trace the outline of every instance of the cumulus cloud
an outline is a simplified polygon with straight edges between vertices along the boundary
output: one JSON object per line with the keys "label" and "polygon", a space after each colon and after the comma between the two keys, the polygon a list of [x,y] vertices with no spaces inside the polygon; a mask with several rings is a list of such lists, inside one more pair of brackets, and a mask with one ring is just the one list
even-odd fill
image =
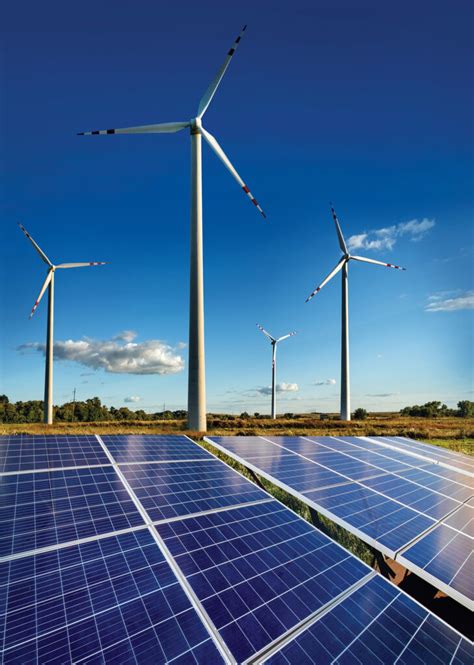
{"label": "cumulus cloud", "polygon": [[129,396],[124,398],[124,402],[127,403],[136,403],[140,401],[142,399],[138,396]]}
{"label": "cumulus cloud", "polygon": [[[155,374],[164,375],[178,373],[184,369],[184,361],[175,348],[160,340],[153,340],[137,343],[130,340],[131,331],[126,331],[110,340],[97,340],[89,339],[58,341],[54,343],[54,358],[57,360],[72,361],[95,370],[100,369],[110,373],[129,374]],[[35,350],[43,354],[45,353],[45,345],[35,342],[21,345],[18,349],[21,353],[30,350]]]}
{"label": "cumulus cloud", "polygon": [[314,385],[318,386],[329,385],[334,385],[336,384],[336,380],[331,378],[328,379],[315,381]]}
{"label": "cumulus cloud", "polygon": [[428,302],[424,310],[428,312],[449,311],[454,311],[474,309],[474,291],[467,291],[462,293],[456,292],[443,292],[433,295],[428,298]]}
{"label": "cumulus cloud", "polygon": [[[298,392],[299,388],[297,383],[285,383],[283,382],[276,385],[276,393],[289,392]],[[266,386],[257,389],[257,392],[263,395],[271,395],[272,391],[271,386]]]}
{"label": "cumulus cloud", "polygon": [[352,236],[348,239],[347,244],[349,251],[361,249],[370,250],[377,250],[384,249],[391,250],[394,246],[399,238],[405,236],[415,242],[421,240],[435,225],[435,219],[424,218],[419,220],[415,219],[379,229],[373,230]]}

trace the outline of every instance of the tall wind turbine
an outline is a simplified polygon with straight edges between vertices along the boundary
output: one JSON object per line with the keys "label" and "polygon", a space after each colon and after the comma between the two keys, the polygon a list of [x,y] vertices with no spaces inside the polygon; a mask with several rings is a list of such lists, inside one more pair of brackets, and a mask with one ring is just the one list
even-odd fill
{"label": "tall wind turbine", "polygon": [[272,347],[272,395],[271,418],[276,420],[276,355],[277,347],[278,343],[284,340],[297,334],[296,330],[279,338],[275,338],[263,328],[260,324],[256,324],[259,329],[270,340]]}
{"label": "tall wind turbine", "polygon": [[191,199],[190,286],[189,331],[188,401],[188,427],[193,430],[206,431],[205,355],[204,346],[204,314],[202,228],[202,184],[201,135],[205,139],[261,214],[265,217],[263,210],[235,169],[215,138],[202,127],[202,120],[226,71],[246,28],[245,26],[228,52],[224,62],[204,94],[199,104],[196,117],[186,121],[156,124],[116,129],[99,130],[88,132],[81,132],[80,135],[111,134],[138,134],[173,133],[189,128],[191,139]]}
{"label": "tall wind turbine", "polygon": [[19,224],[20,228],[32,244],[42,259],[48,266],[48,271],[40,292],[38,297],[33,307],[29,317],[31,319],[35,312],[47,288],[48,288],[48,310],[45,365],[44,409],[44,422],[49,425],[53,423],[53,338],[54,316],[54,284],[55,270],[62,269],[106,265],[102,262],[66,263],[55,265],[52,263],[43,251],[21,224]]}
{"label": "tall wind turbine", "polygon": [[354,255],[350,255],[337,217],[334,209],[331,204],[331,212],[336,228],[339,244],[343,255],[335,267],[306,300],[307,303],[317,293],[340,271],[342,271],[342,307],[341,314],[342,318],[341,335],[341,385],[340,408],[340,420],[351,421],[350,390],[349,365],[349,341],[348,286],[348,265],[350,260],[354,260],[396,269],[399,270],[406,270],[405,268],[392,264]]}

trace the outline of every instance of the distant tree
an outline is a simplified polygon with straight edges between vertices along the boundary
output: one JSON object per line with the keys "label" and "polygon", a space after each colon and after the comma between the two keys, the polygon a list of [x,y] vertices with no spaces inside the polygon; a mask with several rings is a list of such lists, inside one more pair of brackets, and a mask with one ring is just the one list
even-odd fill
{"label": "distant tree", "polygon": [[250,416],[248,412],[245,411],[241,413],[240,417],[246,419],[250,418]]}
{"label": "distant tree", "polygon": [[363,408],[357,408],[354,412],[352,417],[356,420],[364,420],[366,419],[368,415],[367,411]]}
{"label": "distant tree", "polygon": [[474,417],[474,402],[467,400],[463,400],[458,402],[457,407],[458,405],[458,413],[459,417],[465,418],[469,418]]}

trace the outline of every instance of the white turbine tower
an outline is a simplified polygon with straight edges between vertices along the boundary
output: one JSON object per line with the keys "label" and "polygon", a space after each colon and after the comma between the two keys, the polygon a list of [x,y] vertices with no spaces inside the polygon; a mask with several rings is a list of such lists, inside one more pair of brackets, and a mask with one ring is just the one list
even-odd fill
{"label": "white turbine tower", "polygon": [[279,338],[275,338],[263,328],[260,324],[256,324],[257,326],[262,332],[270,341],[272,346],[272,395],[271,418],[276,420],[276,355],[277,347],[278,343],[288,338],[297,334],[296,330]]}
{"label": "white turbine tower", "polygon": [[48,311],[45,362],[44,412],[44,422],[49,425],[53,423],[53,338],[54,316],[54,278],[56,269],[63,269],[104,265],[104,262],[64,263],[65,264],[54,265],[35,241],[21,224],[19,224],[20,228],[33,245],[36,250],[42,259],[48,266],[48,271],[40,292],[30,314],[30,319],[34,314],[48,286]]}
{"label": "white turbine tower", "polygon": [[349,333],[348,310],[348,265],[350,260],[354,260],[396,269],[399,270],[406,270],[405,268],[392,264],[349,254],[334,208],[331,205],[331,210],[335,225],[340,247],[343,253],[342,257],[335,267],[306,300],[307,302],[327,284],[338,272],[342,270],[342,309],[341,313],[342,317],[341,336],[341,385],[340,408],[340,418],[347,421],[351,420],[350,393],[349,362]]}
{"label": "white turbine tower", "polygon": [[203,282],[202,217],[202,194],[201,135],[205,139],[261,214],[265,217],[263,210],[235,169],[215,138],[202,127],[202,119],[226,71],[245,30],[245,25],[228,53],[224,62],[204,94],[198,106],[197,116],[187,121],[156,124],[124,128],[81,132],[80,135],[108,134],[138,134],[173,133],[189,128],[191,139],[191,190],[190,295],[189,318],[189,356],[188,379],[188,427],[193,430],[206,431],[205,357],[204,344],[204,305]]}

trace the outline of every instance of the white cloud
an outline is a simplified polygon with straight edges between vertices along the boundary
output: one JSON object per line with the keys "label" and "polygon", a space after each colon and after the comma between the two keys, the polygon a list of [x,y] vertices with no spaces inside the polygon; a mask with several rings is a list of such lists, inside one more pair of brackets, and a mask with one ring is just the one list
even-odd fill
{"label": "white cloud", "polygon": [[113,339],[116,340],[128,342],[132,342],[137,336],[137,332],[132,330],[124,330],[115,336]]}
{"label": "white cloud", "polygon": [[136,403],[140,401],[141,399],[141,397],[137,396],[128,396],[130,397],[125,397],[124,400],[125,403]]}
{"label": "white cloud", "polygon": [[435,226],[435,219],[422,218],[421,220],[415,219],[387,227],[373,230],[352,236],[348,239],[347,244],[349,251],[360,249],[371,250],[377,250],[384,249],[391,250],[394,246],[399,238],[403,236],[408,236],[410,240],[415,242],[421,240],[426,234],[430,230]]}
{"label": "white cloud", "polygon": [[331,378],[330,379],[320,380],[315,382],[314,385],[318,386],[329,385],[334,385],[336,384],[336,380]]}
{"label": "white cloud", "polygon": [[[90,339],[58,341],[54,343],[54,358],[57,360],[72,361],[95,370],[100,369],[110,373],[131,374],[155,374],[164,375],[178,373],[184,369],[184,361],[175,348],[160,340],[150,340],[139,343],[126,340],[130,339],[131,331],[127,331],[111,340],[96,340]],[[45,354],[45,345],[36,342],[21,345],[18,350],[23,351],[31,349]]]}
{"label": "white cloud", "polygon": [[453,294],[453,292],[442,292],[433,295],[428,298],[428,303],[425,307],[425,311],[429,312],[448,311],[454,311],[474,309],[474,291],[467,291],[458,295]]}
{"label": "white cloud", "polygon": [[[299,388],[297,383],[285,383],[283,382],[276,385],[276,393],[289,392],[298,392]],[[257,392],[263,395],[271,395],[272,391],[271,386],[266,386],[258,389],[257,388]]]}

